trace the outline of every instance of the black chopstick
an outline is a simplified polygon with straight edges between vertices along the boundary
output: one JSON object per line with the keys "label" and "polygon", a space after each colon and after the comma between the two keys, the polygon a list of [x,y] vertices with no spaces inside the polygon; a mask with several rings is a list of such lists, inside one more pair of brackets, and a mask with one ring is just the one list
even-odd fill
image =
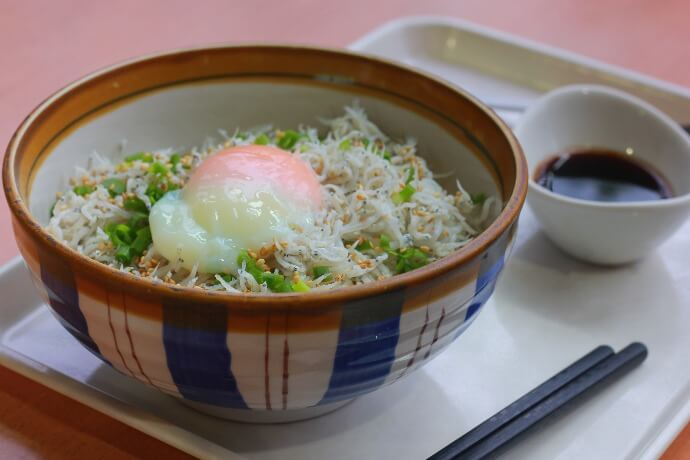
{"label": "black chopstick", "polygon": [[455,452],[462,452],[493,432],[499,429],[555,392],[588,370],[614,354],[613,348],[603,345],[596,348],[578,360],[491,417],[436,454],[432,458],[437,459],[453,458],[443,456],[444,451]]}
{"label": "black chopstick", "polygon": [[603,383],[613,381],[641,363],[647,357],[647,349],[642,343],[632,343],[616,354],[608,346],[600,346],[527,394],[432,456],[429,460],[461,459],[465,460],[485,458],[568,404],[596,387],[601,388]]}

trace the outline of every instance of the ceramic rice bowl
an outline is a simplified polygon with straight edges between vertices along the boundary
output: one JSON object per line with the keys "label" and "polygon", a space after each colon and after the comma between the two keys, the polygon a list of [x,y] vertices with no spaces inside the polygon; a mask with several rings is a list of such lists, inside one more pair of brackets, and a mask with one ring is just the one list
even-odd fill
{"label": "ceramic rice bowl", "polygon": [[[510,250],[527,185],[526,166],[518,142],[500,119],[472,96],[441,81],[385,61],[343,51],[279,46],[242,46],[193,49],[155,55],[98,71],[57,92],[33,111],[15,133],[4,160],[3,182],[12,213],[15,237],[36,286],[60,323],[91,352],[120,372],[209,413],[242,421],[273,422],[296,420],[325,413],[358,396],[386,386],[424,365],[467,329],[490,296]],[[266,123],[293,129],[302,123],[317,126],[319,117],[333,117],[356,98],[374,122],[393,137],[414,136],[432,171],[454,173],[440,182],[452,192],[457,177],[469,192],[489,192],[500,198],[503,207],[492,224],[466,247],[418,270],[373,283],[323,292],[280,294],[232,294],[153,283],[88,259],[52,238],[44,230],[56,192],[66,187],[67,180],[95,149],[103,155],[115,154],[120,143],[126,138],[128,151],[199,145],[219,128],[247,128]]]}

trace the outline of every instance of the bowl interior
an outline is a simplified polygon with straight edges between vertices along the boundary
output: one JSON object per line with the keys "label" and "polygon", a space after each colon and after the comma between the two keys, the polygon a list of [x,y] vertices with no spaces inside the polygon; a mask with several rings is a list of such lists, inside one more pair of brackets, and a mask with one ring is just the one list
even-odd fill
{"label": "bowl interior", "polygon": [[557,154],[572,152],[584,148],[602,148],[630,154],[648,164],[658,171],[670,182],[675,196],[690,194],[690,138],[669,118],[656,109],[638,99],[621,92],[597,87],[574,87],[559,90],[544,97],[529,110],[516,129],[516,134],[524,150],[532,179],[536,169],[541,162]]}
{"label": "bowl interior", "polygon": [[451,192],[456,191],[456,177],[470,193],[482,193],[502,199],[502,189],[491,163],[471,150],[470,146],[423,110],[375,95],[300,82],[223,79],[216,81],[177,85],[136,95],[110,103],[79,119],[48,148],[35,171],[29,195],[29,209],[38,222],[46,223],[56,192],[68,188],[68,178],[75,175],[75,167],[87,168],[93,152],[116,162],[132,152],[165,148],[181,149],[201,146],[211,138],[221,141],[220,128],[229,132],[270,124],[279,128],[295,128],[301,124],[323,128],[322,119],[341,115],[345,106],[357,101],[380,128],[394,138],[403,139],[410,137],[417,139],[420,155],[424,157],[433,171],[445,175],[438,180]]}

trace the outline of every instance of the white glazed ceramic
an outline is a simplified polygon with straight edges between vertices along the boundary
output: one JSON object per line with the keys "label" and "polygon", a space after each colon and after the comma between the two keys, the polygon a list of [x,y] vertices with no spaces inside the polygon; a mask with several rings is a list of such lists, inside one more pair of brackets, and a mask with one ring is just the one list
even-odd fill
{"label": "white glazed ceramic", "polygon": [[[563,250],[580,259],[598,264],[613,265],[637,260],[657,247],[676,231],[690,213],[690,137],[671,119],[653,106],[627,93],[603,86],[589,85],[575,85],[561,88],[545,95],[529,108],[516,127],[515,132],[525,152],[530,170],[528,201],[543,229],[550,239]],[[537,166],[549,157],[575,149],[594,147],[626,152],[652,166],[671,182],[674,198],[644,202],[608,203],[580,200],[553,193],[535,182],[534,176]]]}

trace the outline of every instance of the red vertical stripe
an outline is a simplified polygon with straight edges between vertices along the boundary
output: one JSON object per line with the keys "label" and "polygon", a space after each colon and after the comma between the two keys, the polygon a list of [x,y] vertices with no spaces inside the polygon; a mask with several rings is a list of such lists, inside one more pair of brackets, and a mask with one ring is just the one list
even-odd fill
{"label": "red vertical stripe", "polygon": [[289,357],[288,330],[288,314],[286,314],[285,325],[285,333],[283,349],[283,360],[282,401],[282,405],[283,411],[287,409],[288,384],[289,374]]}
{"label": "red vertical stripe", "polygon": [[442,307],[442,312],[436,327],[433,339],[427,351],[424,356],[424,359],[427,359],[429,357],[432,350],[433,345],[438,341],[439,337],[439,333],[441,325],[445,317],[445,307]]}
{"label": "red vertical stripe", "polygon": [[265,346],[264,363],[265,381],[264,379],[265,387],[265,401],[267,410],[272,410],[271,403],[270,389],[269,366],[269,346],[270,324],[270,315],[267,315],[266,321],[265,336]]}
{"label": "red vertical stripe", "polygon": [[134,374],[127,364],[123,356],[119,347],[114,327],[112,323],[111,311],[110,300],[110,294],[106,289],[106,298],[108,318],[108,322],[112,335],[114,343],[116,350],[125,369],[129,372],[132,377]]}
{"label": "red vertical stripe", "polygon": [[123,293],[122,297],[123,303],[123,308],[125,320],[125,329],[128,339],[132,353],[134,359],[141,374],[152,387],[158,388],[146,374],[143,369],[137,356],[135,350],[128,322],[128,318],[127,303],[126,297]]}
{"label": "red vertical stripe", "polygon": [[396,381],[404,376],[410,367],[414,364],[417,354],[421,348],[423,335],[427,327],[429,319],[429,310],[427,305],[425,312],[425,320],[423,325],[419,332],[416,346],[412,356],[408,362],[406,366],[397,378]]}

